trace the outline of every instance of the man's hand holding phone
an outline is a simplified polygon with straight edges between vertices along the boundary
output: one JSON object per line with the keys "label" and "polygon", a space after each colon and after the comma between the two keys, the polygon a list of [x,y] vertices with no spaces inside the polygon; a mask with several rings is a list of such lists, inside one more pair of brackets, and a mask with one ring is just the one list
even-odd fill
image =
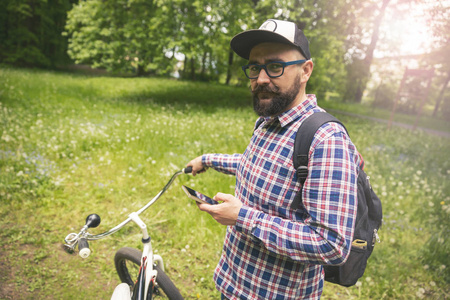
{"label": "man's hand holding phone", "polygon": [[233,195],[221,193],[217,193],[213,199],[222,203],[215,205],[202,204],[198,204],[199,209],[208,213],[219,223],[227,226],[231,225],[231,226],[235,225],[241,208],[243,205],[241,201],[233,196]]}
{"label": "man's hand holding phone", "polygon": [[182,186],[183,189],[188,196],[190,198],[195,200],[199,209],[208,213],[219,223],[226,226],[231,225],[235,225],[241,208],[243,205],[241,201],[233,196],[233,195],[221,193],[217,193],[213,199],[205,195],[186,186]]}

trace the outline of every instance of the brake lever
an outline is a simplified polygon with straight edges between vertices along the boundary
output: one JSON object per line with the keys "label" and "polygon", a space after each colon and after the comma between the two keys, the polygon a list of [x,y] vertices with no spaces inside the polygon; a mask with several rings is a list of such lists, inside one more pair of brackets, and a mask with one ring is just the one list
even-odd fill
{"label": "brake lever", "polygon": [[66,244],[62,244],[62,246],[61,246],[63,250],[67,253],[71,255],[75,254],[75,251],[72,246]]}

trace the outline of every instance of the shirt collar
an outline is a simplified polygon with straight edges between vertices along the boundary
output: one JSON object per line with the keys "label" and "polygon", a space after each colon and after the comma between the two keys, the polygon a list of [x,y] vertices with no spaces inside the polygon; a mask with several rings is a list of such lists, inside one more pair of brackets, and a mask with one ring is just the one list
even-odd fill
{"label": "shirt collar", "polygon": [[281,126],[284,127],[296,120],[297,120],[307,113],[315,108],[317,108],[317,100],[315,95],[313,94],[308,94],[307,93],[306,98],[303,102],[296,106],[277,116]]}

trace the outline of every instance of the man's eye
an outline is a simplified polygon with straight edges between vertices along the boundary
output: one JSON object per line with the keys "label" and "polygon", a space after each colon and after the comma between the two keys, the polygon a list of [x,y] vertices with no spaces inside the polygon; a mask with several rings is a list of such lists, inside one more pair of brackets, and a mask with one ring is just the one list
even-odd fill
{"label": "man's eye", "polygon": [[251,65],[250,67],[249,65],[249,70],[252,72],[259,72],[260,68],[258,65]]}
{"label": "man's eye", "polygon": [[272,64],[268,64],[267,67],[271,72],[280,72],[283,68],[283,66],[281,64],[277,63],[270,63]]}

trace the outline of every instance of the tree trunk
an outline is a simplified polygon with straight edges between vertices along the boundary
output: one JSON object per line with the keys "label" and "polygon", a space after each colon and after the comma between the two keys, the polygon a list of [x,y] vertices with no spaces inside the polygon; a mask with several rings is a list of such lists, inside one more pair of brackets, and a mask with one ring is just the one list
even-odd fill
{"label": "tree trunk", "polygon": [[190,60],[191,64],[191,77],[190,79],[195,81],[196,78],[195,73],[195,60],[193,56]]}
{"label": "tree trunk", "polygon": [[205,74],[206,72],[206,66],[207,56],[208,52],[205,51],[202,58],[202,62],[201,75],[201,80],[205,80],[206,78]]}
{"label": "tree trunk", "polygon": [[137,67],[137,71],[136,69],[137,75],[136,73],[137,77],[142,77],[144,74],[144,70],[143,66],[139,63]]}
{"label": "tree trunk", "polygon": [[185,79],[186,79],[187,75],[188,65],[188,58],[185,54],[184,64],[183,65],[182,78]]}
{"label": "tree trunk", "polygon": [[437,116],[437,112],[439,111],[440,104],[441,104],[444,93],[450,80],[450,72],[449,72],[445,82],[440,92],[437,101],[436,99],[436,103],[432,116],[435,117]]}
{"label": "tree trunk", "polygon": [[226,81],[226,85],[229,85],[229,83],[231,79],[231,72],[233,61],[234,53],[233,55],[233,50],[230,49],[229,52],[228,65]]}
{"label": "tree trunk", "polygon": [[361,103],[363,95],[367,85],[367,83],[370,77],[370,68],[373,58],[374,51],[376,47],[379,37],[379,29],[384,15],[387,7],[390,1],[391,0],[383,0],[382,6],[379,13],[374,22],[374,28],[371,40],[371,42],[367,48],[366,55],[363,61],[361,79],[358,84],[355,95],[355,99],[354,99],[356,103]]}

